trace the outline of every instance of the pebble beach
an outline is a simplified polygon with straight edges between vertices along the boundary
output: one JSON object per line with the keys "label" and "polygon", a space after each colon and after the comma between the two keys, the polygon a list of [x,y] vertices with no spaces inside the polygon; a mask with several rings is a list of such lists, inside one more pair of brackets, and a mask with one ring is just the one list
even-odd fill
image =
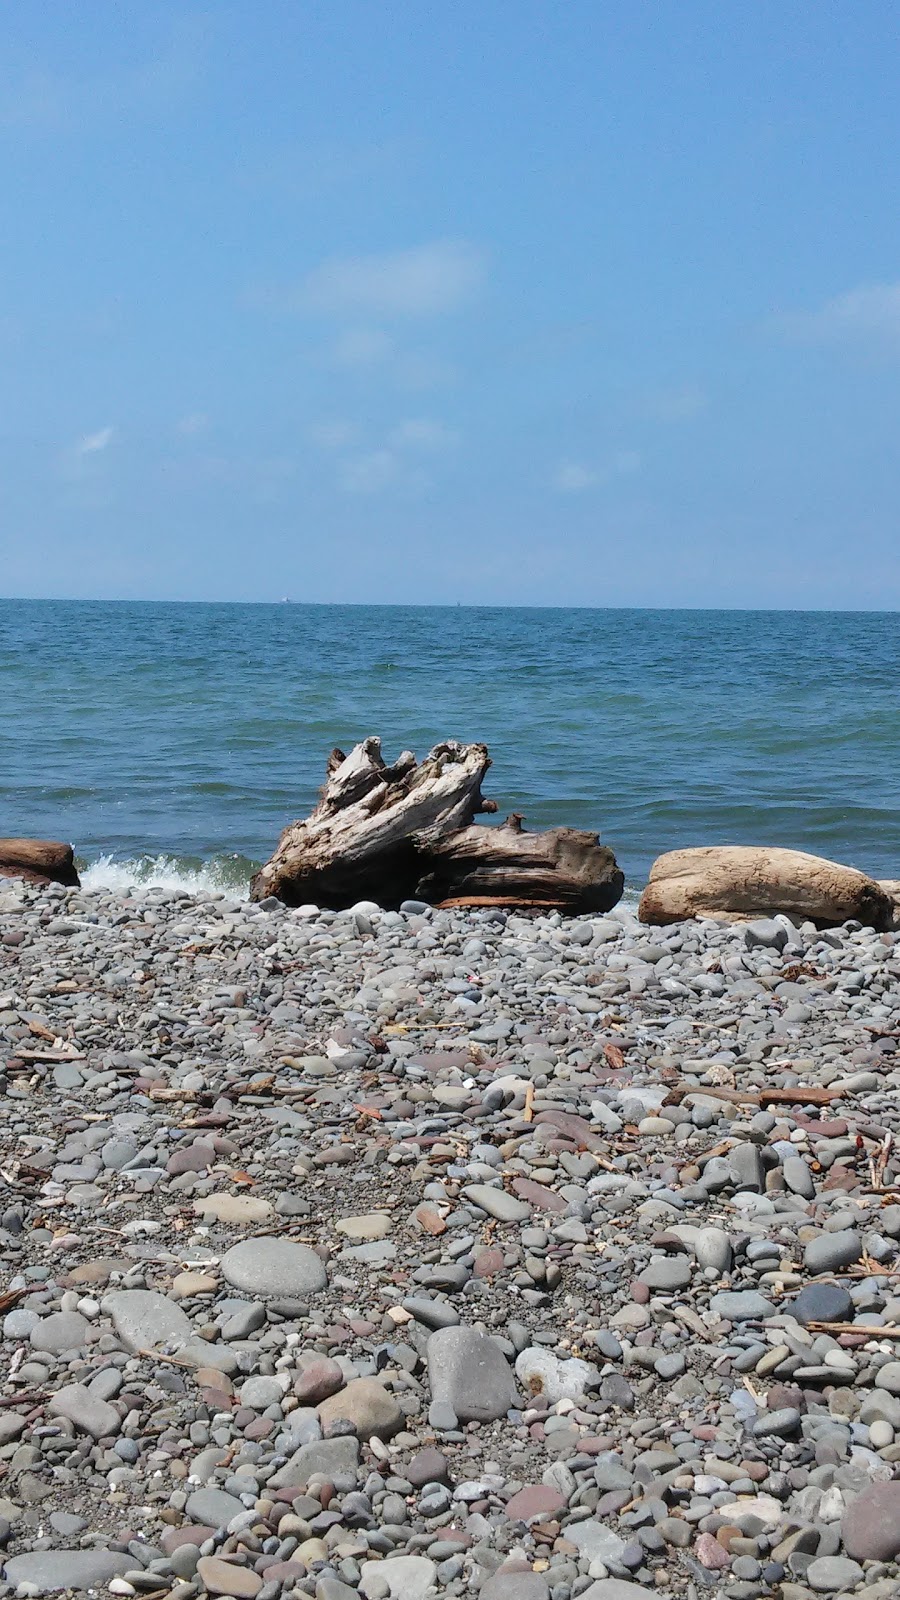
{"label": "pebble beach", "polygon": [[380,1600],[482,1595],[483,1600],[814,1600],[889,1600],[900,1592],[900,1056],[899,938],[850,924],[823,932],[783,919],[737,926],[701,921],[647,930],[626,906],[598,918],[363,906],[341,913],[167,890],[34,889],[12,879],[0,885],[2,1380],[0,1384],[0,1592]]}

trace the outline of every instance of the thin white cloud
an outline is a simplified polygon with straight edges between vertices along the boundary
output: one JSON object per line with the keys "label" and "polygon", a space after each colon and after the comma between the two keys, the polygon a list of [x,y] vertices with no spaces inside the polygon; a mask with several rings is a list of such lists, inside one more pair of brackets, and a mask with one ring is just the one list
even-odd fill
{"label": "thin white cloud", "polygon": [[399,465],[396,455],[388,449],[378,449],[366,453],[343,463],[340,476],[340,486],[346,492],[356,494],[377,494],[396,485],[399,474]]}
{"label": "thin white cloud", "polygon": [[164,115],[182,105],[200,77],[209,36],[209,22],[201,13],[178,18],[159,41],[154,52],[143,59],[125,63],[100,72],[64,74],[40,67],[30,67],[17,77],[9,68],[0,77],[0,126],[41,135],[80,126],[92,126],[101,121],[130,122],[143,117]]}
{"label": "thin white cloud", "polygon": [[900,282],[860,286],[833,297],[816,310],[790,314],[779,319],[780,328],[789,337],[806,342],[823,343],[861,343],[886,342],[892,345],[900,343]]}
{"label": "thin white cloud", "polygon": [[85,456],[99,453],[107,449],[113,438],[115,429],[111,426],[107,426],[94,433],[83,436],[75,446],[75,454],[79,456]]}
{"label": "thin white cloud", "polygon": [[578,493],[594,487],[599,481],[597,472],[581,463],[573,461],[564,461],[559,466],[554,476],[554,485],[561,493]]}
{"label": "thin white cloud", "polygon": [[200,435],[208,431],[210,424],[210,418],[206,413],[195,412],[186,415],[180,419],[177,425],[178,432],[187,437]]}
{"label": "thin white cloud", "polygon": [[660,390],[648,396],[645,409],[647,414],[660,421],[667,423],[678,423],[691,420],[705,410],[708,404],[708,395],[698,384],[688,383],[679,387]]}
{"label": "thin white cloud", "polygon": [[575,494],[606,485],[618,478],[629,476],[638,471],[642,462],[638,451],[624,450],[615,454],[599,467],[570,459],[561,462],[553,476],[552,485],[560,493]]}
{"label": "thin white cloud", "polygon": [[390,442],[395,448],[427,451],[442,450],[458,442],[458,436],[441,422],[426,418],[412,418],[401,422],[391,433]]}
{"label": "thin white cloud", "polygon": [[335,365],[347,368],[365,368],[383,365],[393,354],[393,340],[381,329],[353,328],[344,330],[337,338],[332,351],[332,359]]}
{"label": "thin white cloud", "polygon": [[319,448],[328,451],[338,450],[350,444],[354,436],[355,429],[347,422],[338,420],[316,424],[309,431],[310,440]]}
{"label": "thin white cloud", "polygon": [[468,303],[483,283],[486,265],[483,253],[467,241],[436,241],[402,251],[330,259],[311,271],[291,294],[273,297],[284,308],[341,317],[357,315],[418,318],[449,313]]}

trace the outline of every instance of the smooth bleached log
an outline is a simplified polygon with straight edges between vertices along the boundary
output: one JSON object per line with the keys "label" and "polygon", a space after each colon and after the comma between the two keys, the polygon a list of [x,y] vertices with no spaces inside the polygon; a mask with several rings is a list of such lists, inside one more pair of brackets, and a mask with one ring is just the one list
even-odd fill
{"label": "smooth bleached log", "polygon": [[639,905],[640,921],[660,926],[700,916],[720,920],[742,920],[782,913],[823,926],[835,926],[851,918],[881,931],[893,927],[894,901],[878,882],[853,868],[805,853],[779,848],[724,846],[678,850],[663,855],[655,861]]}
{"label": "smooth bleached log", "polygon": [[19,878],[39,886],[44,886],[52,882],[78,888],[80,880],[75,866],[72,846],[62,842],[23,838],[0,838],[0,877]]}
{"label": "smooth bleached log", "polygon": [[433,904],[542,906],[583,912],[609,910],[621,896],[624,881],[611,851],[591,833],[562,828],[527,834],[515,814],[499,827],[474,826],[475,816],[496,811],[495,803],[482,797],[481,784],[491,763],[486,746],[449,741],[436,746],[420,764],[406,751],[391,766],[383,762],[380,739],[371,736],[348,755],[333,751],[320,801],[309,818],[291,824],[283,833],[273,856],[253,879],[250,896],[257,901],[272,895],[291,905],[311,903],[342,910],[365,898],[389,908],[407,899],[421,899]]}

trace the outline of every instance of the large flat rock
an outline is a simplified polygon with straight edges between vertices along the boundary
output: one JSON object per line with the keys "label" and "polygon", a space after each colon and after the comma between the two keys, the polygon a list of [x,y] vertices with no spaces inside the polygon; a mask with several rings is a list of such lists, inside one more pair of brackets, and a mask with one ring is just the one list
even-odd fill
{"label": "large flat rock", "polygon": [[325,1267],[319,1256],[309,1247],[284,1238],[265,1237],[245,1240],[235,1245],[221,1258],[222,1274],[230,1284],[243,1292],[268,1297],[306,1297],[326,1287],[327,1281]]}

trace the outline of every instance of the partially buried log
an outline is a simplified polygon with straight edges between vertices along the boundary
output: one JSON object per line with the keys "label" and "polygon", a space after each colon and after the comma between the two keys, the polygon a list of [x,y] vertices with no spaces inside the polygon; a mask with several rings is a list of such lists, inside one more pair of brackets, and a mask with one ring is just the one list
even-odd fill
{"label": "partially buried log", "polygon": [[380,738],[369,737],[348,755],[333,751],[320,801],[309,818],[293,823],[283,832],[274,855],[253,879],[250,897],[257,901],[272,895],[291,905],[311,903],[342,910],[365,898],[391,908],[410,898],[440,905],[492,905],[550,907],[581,913],[609,910],[621,897],[624,881],[611,850],[600,844],[597,834],[562,827],[528,834],[516,813],[500,826],[475,826],[475,816],[496,811],[496,804],[482,797],[481,784],[491,763],[486,746],[449,741],[435,746],[421,764],[407,751],[390,766],[382,759]]}
{"label": "partially buried log", "polygon": [[79,878],[75,865],[72,845],[61,842],[24,838],[0,838],[0,878],[18,878],[38,886],[56,883],[72,887],[79,887]]}
{"label": "partially buried log", "polygon": [[641,922],[662,925],[696,917],[740,921],[783,913],[824,926],[835,926],[851,918],[882,931],[893,927],[894,901],[881,885],[858,870],[810,854],[778,848],[723,846],[672,851],[656,859],[638,908]]}

